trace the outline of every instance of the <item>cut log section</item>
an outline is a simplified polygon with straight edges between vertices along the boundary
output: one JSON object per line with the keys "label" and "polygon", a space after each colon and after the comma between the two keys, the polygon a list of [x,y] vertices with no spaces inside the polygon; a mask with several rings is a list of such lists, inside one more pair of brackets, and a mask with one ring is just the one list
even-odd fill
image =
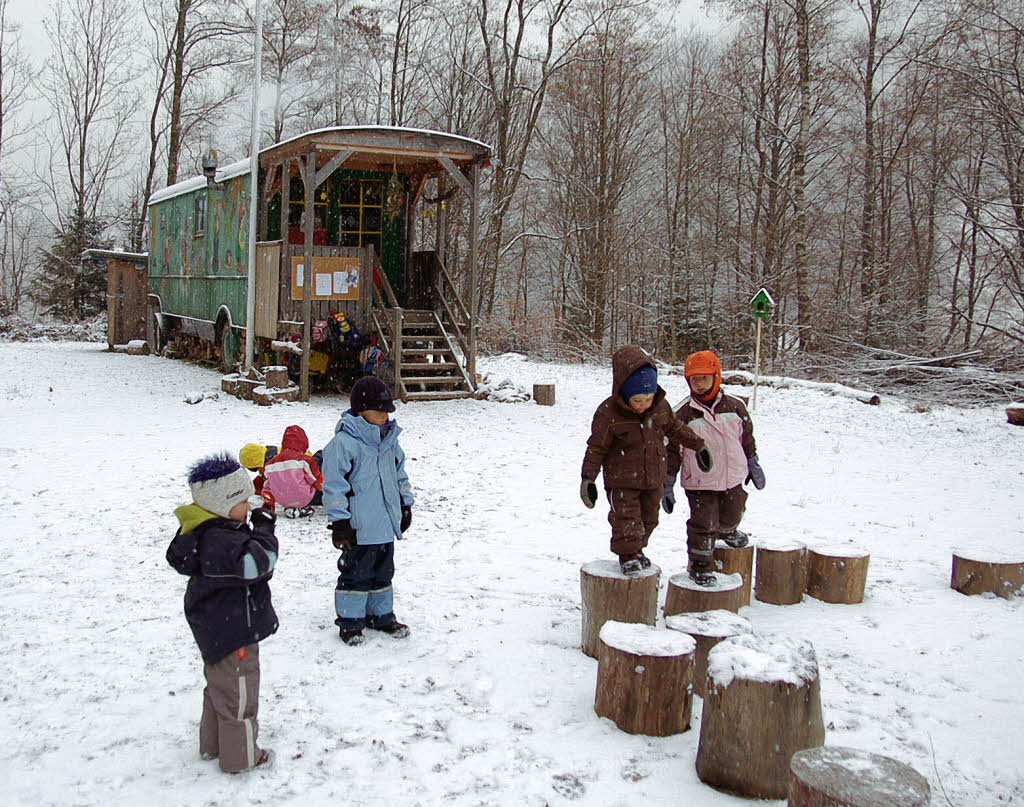
{"label": "cut log section", "polygon": [[538,405],[551,406],[555,404],[555,384],[533,384],[533,397]]}
{"label": "cut log section", "polygon": [[750,797],[780,799],[787,796],[790,774],[790,759],[795,752],[822,745],[825,734],[821,710],[818,666],[811,642],[787,637],[746,634],[725,639],[711,650],[708,657],[707,690],[704,700],[696,764],[697,776],[706,784]]}
{"label": "cut log section", "polygon": [[692,580],[687,572],[670,576],[664,609],[665,617],[681,613],[708,611],[721,609],[736,613],[743,602],[743,578],[739,573],[723,574],[715,572],[715,585],[706,587],[701,586]]}
{"label": "cut log section", "polygon": [[726,610],[713,610],[701,612],[679,614],[666,617],[665,622],[667,628],[687,634],[696,641],[696,649],[694,658],[693,689],[696,694],[705,697],[708,653],[717,644],[727,638],[753,632],[751,623],[745,618]]}
{"label": "cut log section", "polygon": [[1005,599],[1024,595],[1024,557],[1008,557],[985,551],[958,551],[952,555],[952,569],[951,588],[966,595],[975,595],[985,593],[992,593]]}
{"label": "cut log section", "polygon": [[300,386],[292,384],[282,389],[269,389],[265,386],[258,386],[253,389],[251,395],[253,402],[261,406],[269,406],[276,403],[291,402],[299,400],[300,394]]}
{"label": "cut log section", "polygon": [[754,595],[757,600],[770,604],[785,605],[800,603],[806,588],[807,570],[807,549],[805,545],[796,542],[772,546],[758,545],[756,556],[756,577]]}
{"label": "cut log section", "polygon": [[267,366],[262,368],[265,386],[269,389],[286,389],[289,385],[288,371],[286,366]]}
{"label": "cut log section", "polygon": [[661,570],[655,565],[634,575],[623,575],[616,560],[596,560],[582,566],[580,574],[582,605],[582,629],[581,646],[584,653],[593,658],[597,658],[600,631],[605,622],[612,620],[627,623],[655,624],[657,617],[658,590]]}
{"label": "cut log section", "polygon": [[1006,408],[1007,422],[1013,425],[1024,425],[1024,404],[1015,404]]}
{"label": "cut log section", "polygon": [[599,716],[610,718],[623,732],[653,736],[667,736],[689,730],[692,704],[691,688],[695,643],[691,636],[646,625],[607,621],[599,633],[598,673],[594,709]]}
{"label": "cut log section", "polygon": [[753,578],[753,568],[755,549],[753,544],[738,548],[731,547],[723,541],[717,541],[713,553],[716,570],[725,574],[739,573],[743,578],[743,589],[741,606],[749,605],[751,600],[751,589]]}
{"label": "cut log section", "polygon": [[112,352],[122,353],[130,355],[150,355],[150,348],[149,343],[145,340],[132,340],[125,344],[116,344],[110,347]]}
{"label": "cut log section", "polygon": [[830,603],[859,603],[863,601],[870,555],[865,551],[857,548],[839,549],[809,549],[807,553],[807,578],[806,593],[819,600]]}
{"label": "cut log section", "polygon": [[911,767],[890,758],[858,749],[825,746],[796,752],[791,759],[788,807],[925,807],[930,804],[930,786],[923,776]]}

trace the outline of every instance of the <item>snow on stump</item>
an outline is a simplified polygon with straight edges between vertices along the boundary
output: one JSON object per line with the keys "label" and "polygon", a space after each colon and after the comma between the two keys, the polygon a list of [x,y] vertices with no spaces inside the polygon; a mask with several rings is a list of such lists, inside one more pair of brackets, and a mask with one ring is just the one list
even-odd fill
{"label": "snow on stump", "polygon": [[779,605],[787,605],[800,603],[806,588],[807,570],[807,549],[805,545],[795,542],[772,546],[758,545],[756,556],[756,578],[753,596],[759,601]]}
{"label": "snow on stump", "polygon": [[657,617],[658,588],[660,577],[660,568],[654,565],[636,574],[626,575],[622,573],[617,560],[596,560],[581,566],[582,626],[581,646],[584,654],[597,659],[600,630],[606,621],[612,620],[627,623],[655,624]]}
{"label": "snow on stump", "polygon": [[244,400],[253,400],[253,390],[264,385],[264,379],[254,366],[243,374],[235,373],[223,376],[221,382],[221,390]]}
{"label": "snow on stump", "polygon": [[266,366],[262,368],[265,386],[270,389],[285,389],[289,387],[288,371],[286,366],[278,365],[273,366]]}
{"label": "snow on stump", "polygon": [[743,578],[739,573],[725,574],[714,572],[715,584],[707,587],[699,585],[690,578],[689,574],[685,572],[670,576],[663,613],[666,617],[681,613],[717,610],[727,610],[734,613],[738,611],[743,599]]}
{"label": "snow on stump", "polygon": [[704,698],[706,690],[707,662],[709,651],[721,641],[732,636],[751,633],[753,629],[749,620],[730,611],[718,609],[709,611],[679,614],[666,617],[665,622],[667,628],[687,634],[696,641],[693,675],[693,691]]}
{"label": "snow on stump", "polygon": [[723,541],[717,541],[713,553],[716,570],[725,574],[740,573],[743,579],[743,586],[741,606],[749,605],[751,600],[751,587],[753,576],[753,567],[755,548],[753,544],[738,548],[731,547]]}
{"label": "snow on stump", "polygon": [[890,758],[858,749],[825,746],[796,752],[791,759],[788,807],[925,807],[930,804],[930,786],[923,776],[911,767]]}
{"label": "snow on stump", "polygon": [[271,389],[264,385],[256,387],[252,390],[251,397],[254,403],[261,406],[270,406],[276,403],[299,401],[300,389],[298,385],[292,384],[282,389]]}
{"label": "snow on stump", "polygon": [[550,383],[544,384],[533,384],[533,397],[538,405],[551,406],[555,405],[555,384]]}
{"label": "snow on stump", "polygon": [[1024,555],[1009,556],[987,550],[955,550],[952,557],[952,567],[951,588],[965,595],[975,595],[985,593],[992,593],[1004,599],[1024,595]]}
{"label": "snow on stump", "polygon": [[689,730],[692,704],[691,685],[696,642],[686,634],[658,629],[649,625],[611,621],[605,622],[599,634],[598,673],[594,708],[598,716],[610,718],[623,732],[653,736],[667,736]]}
{"label": "snow on stump", "polygon": [[848,604],[861,603],[863,599],[870,555],[864,550],[852,547],[844,549],[809,549],[807,553],[807,583],[805,591],[810,596],[828,603],[843,603]]}
{"label": "snow on stump", "polygon": [[1007,422],[1013,425],[1024,425],[1024,404],[1017,403],[1006,408]]}
{"label": "snow on stump", "polygon": [[150,355],[150,348],[149,343],[145,340],[132,340],[125,344],[114,345],[110,348],[112,352],[121,353],[131,355]]}
{"label": "snow on stump", "polygon": [[707,690],[704,700],[696,764],[697,776],[707,784],[748,797],[778,799],[785,798],[788,791],[791,758],[795,752],[823,745],[825,734],[821,709],[818,667],[813,647],[809,641],[782,636],[744,634],[725,639],[714,647],[708,655]]}

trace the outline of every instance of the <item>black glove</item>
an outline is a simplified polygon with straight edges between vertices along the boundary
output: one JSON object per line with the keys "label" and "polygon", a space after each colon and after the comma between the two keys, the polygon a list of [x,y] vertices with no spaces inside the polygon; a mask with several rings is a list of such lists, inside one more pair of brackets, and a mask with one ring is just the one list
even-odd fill
{"label": "black glove", "polygon": [[403,534],[408,530],[412,522],[412,513],[411,506],[401,506],[401,515],[400,530]]}
{"label": "black glove", "polygon": [[709,450],[705,447],[696,452],[696,462],[699,469],[703,472],[707,473],[712,469],[714,464],[712,456]]}
{"label": "black glove", "polygon": [[580,488],[580,496],[585,506],[589,509],[593,509],[597,501],[598,493],[594,480],[588,479],[583,479]]}
{"label": "black glove", "polygon": [[669,515],[673,512],[676,499],[674,493],[675,477],[672,477],[663,483],[663,494],[661,502],[663,510]]}
{"label": "black glove", "polygon": [[274,510],[265,505],[252,510],[250,514],[250,520],[253,527],[263,524],[273,526],[276,521],[276,515]]}
{"label": "black glove", "polygon": [[351,525],[349,519],[342,519],[333,522],[329,525],[332,535],[332,541],[335,548],[345,551],[351,550],[357,544],[356,534]]}
{"label": "black glove", "polygon": [[765,487],[766,481],[764,472],[759,463],[757,455],[754,454],[747,458],[748,474],[746,478],[745,483],[753,482],[755,488],[761,490]]}

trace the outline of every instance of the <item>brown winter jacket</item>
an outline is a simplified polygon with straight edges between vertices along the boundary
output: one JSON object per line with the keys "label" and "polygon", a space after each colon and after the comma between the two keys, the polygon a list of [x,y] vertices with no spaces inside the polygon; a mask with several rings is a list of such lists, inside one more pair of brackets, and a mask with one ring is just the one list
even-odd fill
{"label": "brown winter jacket", "polygon": [[681,421],[677,421],[666,399],[666,392],[659,386],[651,407],[641,415],[634,413],[619,394],[620,388],[632,373],[653,361],[646,352],[637,346],[629,345],[617,350],[613,356],[613,394],[600,405],[595,412],[582,468],[582,478],[594,480],[603,467],[605,488],[646,489],[662,488],[667,476],[666,451],[666,437],[668,442],[668,450],[678,457],[680,444],[695,451],[704,447],[703,440]]}

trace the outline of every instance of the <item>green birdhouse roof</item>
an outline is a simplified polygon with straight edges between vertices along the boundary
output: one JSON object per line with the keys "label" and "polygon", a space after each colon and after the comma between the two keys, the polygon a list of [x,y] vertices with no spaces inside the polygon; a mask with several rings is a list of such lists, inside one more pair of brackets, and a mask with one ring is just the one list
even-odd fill
{"label": "green birdhouse roof", "polygon": [[775,306],[775,302],[774,300],[766,289],[762,287],[751,299],[751,302],[756,309],[762,309]]}

